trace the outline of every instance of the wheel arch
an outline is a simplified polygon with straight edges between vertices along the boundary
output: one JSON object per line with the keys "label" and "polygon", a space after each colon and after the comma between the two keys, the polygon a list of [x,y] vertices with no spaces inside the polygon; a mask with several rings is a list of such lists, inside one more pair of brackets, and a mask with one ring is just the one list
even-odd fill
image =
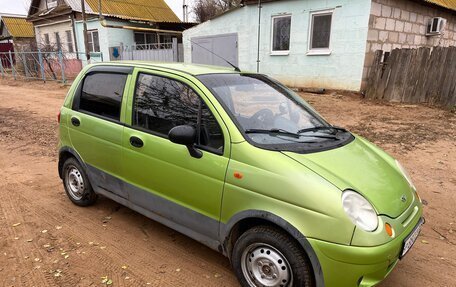
{"label": "wheel arch", "polygon": [[69,147],[61,147],[59,151],[58,170],[59,176],[62,180],[63,176],[63,166],[65,162],[67,159],[72,157],[76,159],[83,167],[85,170],[86,168],[84,162],[77,152],[73,149]]}
{"label": "wheel arch", "polygon": [[231,259],[231,253],[236,239],[240,237],[242,233],[255,226],[262,225],[272,226],[278,228],[296,240],[307,255],[312,265],[312,269],[315,279],[316,287],[325,287],[324,283],[323,272],[317,256],[310,243],[302,233],[286,220],[270,212],[258,210],[246,210],[248,211],[243,211],[235,215],[225,224],[221,224],[220,233],[220,238],[223,243],[223,251],[227,257]]}

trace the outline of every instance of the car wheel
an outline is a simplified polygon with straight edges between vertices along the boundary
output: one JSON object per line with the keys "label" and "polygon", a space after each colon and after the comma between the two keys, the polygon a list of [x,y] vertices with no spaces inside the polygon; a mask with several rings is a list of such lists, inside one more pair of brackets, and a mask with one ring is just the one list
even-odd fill
{"label": "car wheel", "polygon": [[70,158],[65,161],[63,168],[63,182],[66,193],[70,200],[75,204],[79,206],[88,206],[93,204],[97,201],[97,196],[95,192],[94,192],[86,174],[78,161],[74,158]]}
{"label": "car wheel", "polygon": [[298,243],[289,236],[280,230],[276,228],[268,226],[259,226],[251,229],[242,234],[236,242],[234,246],[231,259],[233,268],[242,286],[247,287],[261,287],[265,286],[276,287],[295,286],[312,287],[314,286],[311,266],[307,257],[300,247]]}

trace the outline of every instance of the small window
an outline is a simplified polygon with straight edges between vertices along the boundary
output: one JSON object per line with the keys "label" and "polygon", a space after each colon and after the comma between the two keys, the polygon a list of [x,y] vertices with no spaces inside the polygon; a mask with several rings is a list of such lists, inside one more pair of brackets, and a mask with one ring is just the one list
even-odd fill
{"label": "small window", "polygon": [[[197,145],[219,153],[223,152],[223,135],[220,127],[209,109],[196,93],[188,86],[178,81],[167,78],[145,74],[140,74],[137,83],[134,102],[132,126],[150,131],[162,137],[166,137],[171,129],[176,126],[183,125],[189,125],[194,127],[199,130],[198,141]],[[200,114],[201,120],[197,121]]]}
{"label": "small window", "polygon": [[49,47],[50,45],[50,41],[49,34],[45,33],[47,34],[42,35],[44,36],[44,43],[46,47]]}
{"label": "small window", "polygon": [[47,8],[49,9],[57,7],[58,1],[59,0],[47,0]]}
{"label": "small window", "polygon": [[291,15],[285,16],[276,16],[272,18],[272,45],[271,43],[272,49],[272,54],[288,54],[290,47],[290,43],[291,21]]}
{"label": "small window", "polygon": [[120,120],[121,104],[125,85],[127,77],[128,76],[123,74],[103,73],[89,74],[84,80],[79,104],[79,110],[84,111],[107,118],[118,121]]}
{"label": "small window", "polygon": [[66,33],[66,38],[68,51],[69,53],[73,53],[74,52],[73,41],[72,32],[69,30],[67,30]]}
{"label": "small window", "polygon": [[61,51],[62,46],[61,45],[61,41],[59,32],[55,32],[55,35],[56,47],[58,51]]}
{"label": "small window", "polygon": [[311,14],[311,20],[310,37],[309,50],[312,54],[312,52],[324,54],[330,54],[330,47],[331,31],[333,11],[327,11],[323,12],[316,12]]}
{"label": "small window", "polygon": [[89,50],[91,52],[100,52],[99,36],[98,31],[99,30],[91,30],[87,32],[88,36],[88,40]]}

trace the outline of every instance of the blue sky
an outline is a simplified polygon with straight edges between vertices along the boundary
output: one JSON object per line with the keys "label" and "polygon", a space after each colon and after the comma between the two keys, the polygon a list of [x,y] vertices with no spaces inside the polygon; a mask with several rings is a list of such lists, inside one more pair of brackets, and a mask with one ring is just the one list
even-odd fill
{"label": "blue sky", "polygon": [[[0,13],[26,14],[27,13],[28,5],[29,0],[0,0]],[[167,3],[173,10],[179,18],[182,18],[182,0],[165,0]],[[195,0],[187,0],[187,3],[191,6]],[[190,14],[190,20],[193,18]],[[189,11],[191,11],[191,7],[190,6]]]}

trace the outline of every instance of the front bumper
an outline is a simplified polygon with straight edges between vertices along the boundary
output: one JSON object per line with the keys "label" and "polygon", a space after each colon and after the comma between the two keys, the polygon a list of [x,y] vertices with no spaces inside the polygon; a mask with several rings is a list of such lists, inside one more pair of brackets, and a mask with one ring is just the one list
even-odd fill
{"label": "front bumper", "polygon": [[385,244],[371,247],[363,247],[349,246],[331,243],[314,239],[308,239],[316,254],[322,268],[325,285],[327,287],[367,287],[374,286],[384,280],[394,268],[398,262],[403,246],[404,239],[408,236],[421,221],[421,213],[409,225],[406,230],[393,240]]}

